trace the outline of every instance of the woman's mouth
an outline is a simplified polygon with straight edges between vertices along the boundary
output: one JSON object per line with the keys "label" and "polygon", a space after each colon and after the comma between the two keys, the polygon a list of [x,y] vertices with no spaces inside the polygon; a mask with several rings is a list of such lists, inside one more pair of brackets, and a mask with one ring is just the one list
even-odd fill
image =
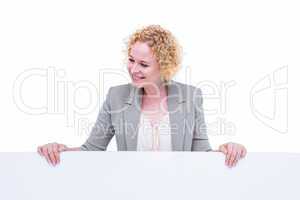
{"label": "woman's mouth", "polygon": [[139,81],[145,79],[145,77],[143,76],[139,76],[133,75],[132,77],[134,81]]}

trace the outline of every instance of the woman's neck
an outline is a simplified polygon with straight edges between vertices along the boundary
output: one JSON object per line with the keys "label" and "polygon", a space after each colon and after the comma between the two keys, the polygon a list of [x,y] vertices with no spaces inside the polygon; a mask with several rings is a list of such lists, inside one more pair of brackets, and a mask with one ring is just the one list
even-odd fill
{"label": "woman's neck", "polygon": [[167,94],[167,88],[165,84],[158,84],[160,85],[155,84],[153,85],[145,86],[144,89],[145,92],[144,95],[146,98],[150,97],[152,99],[161,99],[161,97],[165,97]]}
{"label": "woman's neck", "polygon": [[149,114],[155,114],[153,115],[164,113],[167,111],[167,87],[167,86],[163,84],[159,87],[157,87],[154,89],[144,88],[144,92],[145,90],[142,100],[142,109],[145,113],[145,111]]}

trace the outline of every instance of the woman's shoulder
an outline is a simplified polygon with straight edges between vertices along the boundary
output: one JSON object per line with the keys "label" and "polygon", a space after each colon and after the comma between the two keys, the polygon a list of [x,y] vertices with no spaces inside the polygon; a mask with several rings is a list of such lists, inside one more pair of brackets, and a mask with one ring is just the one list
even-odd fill
{"label": "woman's shoulder", "polygon": [[131,83],[126,83],[128,84],[123,84],[112,86],[109,88],[109,92],[108,92],[110,97],[112,101],[125,101],[127,100],[132,88],[133,87]]}
{"label": "woman's shoulder", "polygon": [[[111,92],[117,93],[120,94],[127,93],[127,94],[131,92],[129,91],[135,87],[130,83],[125,83],[127,84],[122,84],[110,87]],[[185,83],[173,80],[168,84],[174,85],[180,89],[183,90],[197,91],[195,90],[201,91],[200,87],[195,86],[190,84]]]}
{"label": "woman's shoulder", "polygon": [[110,88],[110,92],[117,93],[119,94],[126,93],[130,92],[130,90],[132,86],[132,84],[130,83],[126,83],[128,84],[123,84],[112,86]]}
{"label": "woman's shoulder", "polygon": [[193,96],[200,96],[202,95],[202,91],[200,87],[198,86],[196,86],[189,84],[176,81],[172,81],[172,84],[178,85],[176,86],[182,91],[183,95],[184,95],[189,98],[191,98]]}
{"label": "woman's shoulder", "polygon": [[[111,86],[109,90],[109,95],[112,102],[116,103],[127,102],[131,102],[133,97],[137,91],[136,87],[131,84],[133,83],[125,83],[127,84],[122,84],[114,86]],[[193,101],[196,98],[201,98],[202,96],[202,92],[201,88],[193,85],[173,80],[172,80],[168,83],[172,88],[172,95],[174,95],[179,91],[181,96],[182,94],[184,99]]]}

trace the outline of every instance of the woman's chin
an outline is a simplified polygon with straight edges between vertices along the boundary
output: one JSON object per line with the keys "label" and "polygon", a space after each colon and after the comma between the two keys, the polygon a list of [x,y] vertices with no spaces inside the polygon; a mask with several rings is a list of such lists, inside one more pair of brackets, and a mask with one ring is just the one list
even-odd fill
{"label": "woman's chin", "polygon": [[133,85],[139,88],[143,87],[143,86],[142,82],[138,81],[132,80],[132,85]]}

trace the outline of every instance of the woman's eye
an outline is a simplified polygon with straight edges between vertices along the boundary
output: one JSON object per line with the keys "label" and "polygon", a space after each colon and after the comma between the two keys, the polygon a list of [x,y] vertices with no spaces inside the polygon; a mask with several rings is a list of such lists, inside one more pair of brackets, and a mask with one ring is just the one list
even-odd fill
{"label": "woman's eye", "polygon": [[148,67],[148,65],[146,64],[141,63],[141,66],[144,67]]}
{"label": "woman's eye", "polygon": [[134,59],[130,58],[129,59],[130,62],[134,62]]}

